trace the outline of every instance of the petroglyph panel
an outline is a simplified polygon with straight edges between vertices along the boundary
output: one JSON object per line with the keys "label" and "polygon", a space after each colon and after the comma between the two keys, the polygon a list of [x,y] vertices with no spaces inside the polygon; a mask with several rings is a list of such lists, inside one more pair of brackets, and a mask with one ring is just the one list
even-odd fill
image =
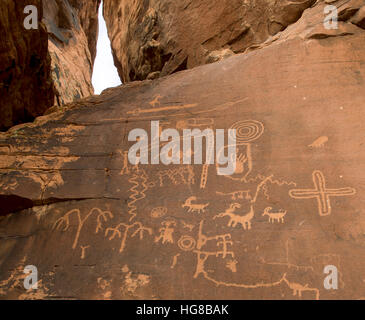
{"label": "petroglyph panel", "polygon": [[[100,96],[0,135],[0,298],[30,298],[163,299],[358,299],[365,296],[365,265],[364,215],[365,169],[363,135],[365,90],[364,49],[365,34],[361,33],[346,37],[308,40],[297,38],[272,44],[255,51],[154,81],[140,82],[108,90]],[[134,143],[128,141],[129,131],[138,128],[150,131],[151,121],[160,121],[161,129],[173,128],[181,134],[184,129],[212,129],[237,130],[236,169],[232,176],[218,175],[218,164],[151,165],[130,165],[127,152]],[[42,289],[37,296],[22,290],[20,269],[25,265],[36,265],[42,277]],[[335,265],[339,271],[339,290],[327,291],[323,285],[325,265]],[[213,146],[215,152],[226,153],[226,147],[218,150]],[[154,146],[152,141],[148,141],[149,152]],[[161,149],[167,141],[158,144]]]}

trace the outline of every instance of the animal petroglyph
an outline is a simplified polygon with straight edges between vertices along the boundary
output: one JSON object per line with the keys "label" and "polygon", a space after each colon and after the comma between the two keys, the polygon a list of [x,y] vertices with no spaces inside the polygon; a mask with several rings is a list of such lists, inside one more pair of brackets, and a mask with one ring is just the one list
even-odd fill
{"label": "animal petroglyph", "polygon": [[269,222],[272,223],[279,222],[284,223],[284,217],[286,216],[287,212],[288,211],[271,212],[272,208],[273,207],[268,207],[264,209],[263,216],[268,216],[269,218]]}
{"label": "animal petroglyph", "polygon": [[226,211],[215,216],[214,219],[219,218],[225,217],[229,217],[230,219],[227,226],[235,228],[236,226],[240,224],[244,230],[250,230],[251,228],[251,222],[254,216],[254,209],[252,205],[251,206],[250,211],[246,214],[242,216],[238,215],[234,213],[237,209],[241,208],[241,205],[237,203],[234,203],[230,205],[230,206]]}
{"label": "animal petroglyph", "polygon": [[293,296],[298,296],[299,298],[303,298],[302,297],[303,292],[314,292],[315,294],[316,300],[319,300],[319,290],[316,288],[312,288],[308,287],[308,284],[303,285],[293,282],[288,281],[286,277],[286,274],[284,274],[283,278],[283,282],[285,282],[292,291],[293,289]]}
{"label": "animal petroglyph", "polygon": [[[129,225],[124,223],[119,223],[116,227],[112,228],[107,228],[105,232],[105,237],[107,237],[110,232],[111,234],[109,238],[110,241],[116,238],[117,237],[121,239],[121,245],[119,251],[121,253],[123,252],[126,246],[127,237],[128,237],[130,231],[134,229],[136,230],[131,234],[132,239],[133,238],[139,234],[140,240],[143,240],[144,236],[144,232],[146,232],[150,235],[152,235],[153,231],[151,228],[144,227],[141,222],[136,222],[134,223]],[[124,229],[123,232],[120,230]]]}
{"label": "animal petroglyph", "polygon": [[329,138],[326,136],[322,136],[320,137],[313,142],[312,144],[308,145],[308,147],[313,148],[319,148],[324,147],[324,145],[328,142]]}
{"label": "animal petroglyph", "polygon": [[209,206],[209,203],[203,204],[195,204],[191,202],[198,200],[197,199],[197,198],[193,196],[189,198],[188,198],[182,206],[182,208],[188,208],[188,212],[204,213],[206,208]]}
{"label": "animal petroglyph", "polygon": [[153,100],[149,103],[152,107],[156,107],[156,105],[160,105],[160,99],[163,97],[160,95],[156,95],[154,99],[155,100]]}
{"label": "animal petroglyph", "polygon": [[56,230],[61,230],[63,227],[63,231],[67,231],[70,226],[70,217],[74,214],[77,218],[77,229],[73,244],[72,249],[76,248],[82,229],[88,219],[94,214],[96,214],[96,220],[97,224],[95,233],[97,234],[99,231],[103,230],[102,223],[108,220],[113,218],[113,214],[109,211],[103,211],[98,208],[94,208],[89,211],[89,213],[82,218],[81,213],[79,209],[74,209],[68,212],[62,217],[55,222],[52,228]]}
{"label": "animal petroglyph", "polygon": [[156,237],[154,242],[157,243],[161,241],[162,241],[162,244],[170,243],[173,244],[174,242],[173,236],[174,230],[175,225],[176,227],[176,222],[174,221],[165,221],[163,222],[162,223],[163,227],[159,229],[160,235],[157,237]]}
{"label": "animal petroglyph", "polygon": [[312,178],[315,188],[313,189],[294,189],[289,191],[290,196],[295,199],[317,199],[318,205],[318,211],[320,216],[326,216],[330,215],[332,210],[331,206],[330,197],[335,197],[355,195],[357,191],[353,188],[348,187],[336,189],[327,189],[324,175],[321,171],[317,170],[312,173]]}
{"label": "animal petroglyph", "polygon": [[183,228],[190,230],[188,231],[193,231],[193,230],[195,226],[191,224],[189,224],[184,221],[182,221]]}

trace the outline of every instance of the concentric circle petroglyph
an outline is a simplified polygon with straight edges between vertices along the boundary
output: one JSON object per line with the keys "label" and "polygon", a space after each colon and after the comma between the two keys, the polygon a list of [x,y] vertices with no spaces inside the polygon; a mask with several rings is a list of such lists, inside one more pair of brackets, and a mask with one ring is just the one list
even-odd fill
{"label": "concentric circle petroglyph", "polygon": [[196,243],[195,239],[189,236],[183,236],[179,239],[178,244],[178,246],[184,251],[191,251],[195,248],[196,244]]}
{"label": "concentric circle petroglyph", "polygon": [[233,124],[230,129],[236,129],[236,139],[237,143],[248,143],[258,139],[264,132],[264,126],[261,122],[254,120],[242,120],[244,121],[239,121]]}

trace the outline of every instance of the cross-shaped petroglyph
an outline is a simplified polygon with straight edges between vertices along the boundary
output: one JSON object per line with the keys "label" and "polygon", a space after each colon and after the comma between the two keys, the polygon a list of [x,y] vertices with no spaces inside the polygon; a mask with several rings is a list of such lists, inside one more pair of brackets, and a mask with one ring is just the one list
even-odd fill
{"label": "cross-shaped petroglyph", "polygon": [[348,187],[335,189],[330,189],[326,188],[326,183],[324,175],[321,171],[317,170],[312,173],[312,177],[315,188],[313,189],[293,189],[288,192],[290,196],[295,199],[310,199],[314,198],[317,199],[318,205],[318,211],[320,216],[326,216],[330,215],[332,210],[331,206],[330,197],[348,196],[356,194],[356,189]]}

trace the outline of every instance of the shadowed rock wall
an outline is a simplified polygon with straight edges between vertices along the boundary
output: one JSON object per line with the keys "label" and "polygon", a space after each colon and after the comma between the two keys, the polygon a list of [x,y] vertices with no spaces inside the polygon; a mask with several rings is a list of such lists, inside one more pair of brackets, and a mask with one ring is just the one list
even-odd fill
{"label": "shadowed rock wall", "polygon": [[[22,0],[18,1],[3,0],[0,4],[0,30],[2,34],[0,45],[0,130],[5,130],[14,125],[33,120],[54,104],[59,106],[93,94],[91,81],[93,65],[96,53],[96,46],[98,26],[98,8],[101,0],[76,1],[60,0],[52,0],[42,1],[38,0],[26,1]],[[23,12],[26,5],[33,5],[38,8],[39,30],[25,30],[23,23],[26,16]]]}
{"label": "shadowed rock wall", "polygon": [[26,5],[34,5],[39,8],[39,20],[41,20],[43,14],[40,0],[33,0],[29,1],[21,0],[17,1],[11,0],[2,0],[0,3],[0,30],[1,34],[0,51],[0,130],[4,130],[15,124],[31,121],[37,116],[43,113],[47,108],[53,104],[53,87],[50,77],[50,60],[48,56],[47,43],[47,32],[45,26],[40,22],[38,30],[25,30],[23,23],[25,16],[23,12]]}

